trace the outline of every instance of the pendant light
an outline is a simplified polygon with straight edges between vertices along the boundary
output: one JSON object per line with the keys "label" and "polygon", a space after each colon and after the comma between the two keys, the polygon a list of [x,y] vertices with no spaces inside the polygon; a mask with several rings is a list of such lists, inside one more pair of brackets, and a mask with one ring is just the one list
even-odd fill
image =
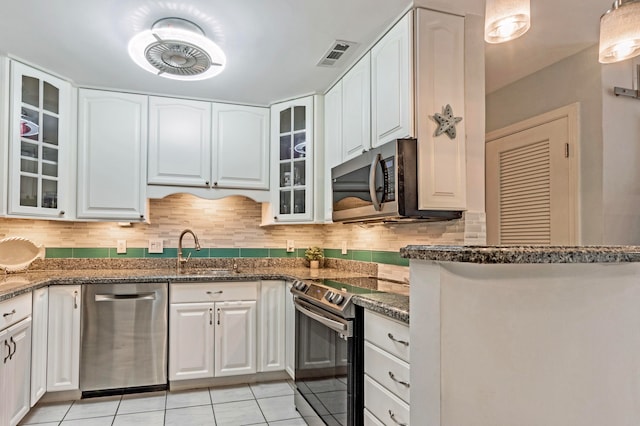
{"label": "pendant light", "polygon": [[601,16],[600,23],[599,60],[600,63],[611,63],[620,61],[631,58],[640,54],[640,0],[616,0],[613,4],[611,9],[606,12]]}
{"label": "pendant light", "polygon": [[213,77],[221,72],[225,68],[226,58],[224,53],[218,45],[206,37],[201,28],[192,22],[179,18],[165,18],[154,23],[150,30],[144,31],[136,35],[130,40],[128,48],[129,54],[133,61],[142,68],[161,77],[179,80],[201,80]]}
{"label": "pendant light", "polygon": [[506,42],[517,38],[527,32],[530,27],[530,0],[486,0],[485,9],[485,41],[494,44]]}

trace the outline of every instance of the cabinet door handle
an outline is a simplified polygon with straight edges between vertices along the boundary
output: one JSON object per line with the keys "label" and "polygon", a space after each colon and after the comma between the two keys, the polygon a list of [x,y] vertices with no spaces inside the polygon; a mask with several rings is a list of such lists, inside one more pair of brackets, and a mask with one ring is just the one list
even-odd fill
{"label": "cabinet door handle", "polygon": [[217,325],[220,325],[221,314],[221,310],[219,307],[217,310]]}
{"label": "cabinet door handle", "polygon": [[406,388],[410,388],[410,384],[407,382],[399,380],[395,377],[394,373],[390,371],[388,371],[388,374],[391,379],[392,380],[397,383],[406,387]]}
{"label": "cabinet door handle", "polygon": [[213,292],[211,291],[206,291],[206,294],[210,295],[217,294],[223,294],[223,291],[221,290]]}
{"label": "cabinet door handle", "polygon": [[408,341],[400,340],[395,338],[392,333],[388,333],[387,335],[389,339],[390,339],[395,342],[403,345],[407,347],[409,346],[409,342]]}
{"label": "cabinet door handle", "polygon": [[6,357],[4,358],[3,362],[5,365],[7,361],[10,357],[11,353],[11,347],[5,338],[4,343],[5,345],[8,349],[8,353]]}
{"label": "cabinet door handle", "polygon": [[78,291],[74,291],[74,309],[78,309]]}
{"label": "cabinet door handle", "polygon": [[211,307],[209,310],[209,324],[212,325],[213,325],[213,310]]}
{"label": "cabinet door handle", "polygon": [[10,340],[14,347],[12,352],[9,357],[9,360],[13,360],[12,359],[15,354],[17,350],[17,345],[15,341],[12,336],[10,339]]}
{"label": "cabinet door handle", "polygon": [[388,412],[390,417],[393,422],[400,426],[407,426],[407,424],[406,423],[402,423],[398,421],[395,417],[395,413],[393,413],[393,411],[389,409]]}
{"label": "cabinet door handle", "polygon": [[12,315],[16,313],[16,310],[14,309],[10,312],[5,313],[4,312],[3,317],[6,317]]}

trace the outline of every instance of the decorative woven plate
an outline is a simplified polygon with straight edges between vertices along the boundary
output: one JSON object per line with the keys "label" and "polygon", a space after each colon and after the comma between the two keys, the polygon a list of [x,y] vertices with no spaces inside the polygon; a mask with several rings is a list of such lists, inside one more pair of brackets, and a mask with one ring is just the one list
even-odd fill
{"label": "decorative woven plate", "polygon": [[0,240],[0,267],[8,272],[12,272],[21,271],[27,269],[33,261],[39,258],[44,260],[45,254],[45,247],[36,245],[35,243],[28,239],[20,237],[11,237]]}

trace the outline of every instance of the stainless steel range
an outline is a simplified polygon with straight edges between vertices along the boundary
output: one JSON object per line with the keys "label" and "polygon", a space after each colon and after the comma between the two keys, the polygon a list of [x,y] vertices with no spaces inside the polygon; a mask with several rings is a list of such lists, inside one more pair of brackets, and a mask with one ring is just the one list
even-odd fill
{"label": "stainless steel range", "polygon": [[295,381],[296,386],[295,403],[298,410],[306,420],[319,419],[328,425],[356,426],[363,424],[363,313],[362,308],[355,306],[352,301],[353,294],[342,290],[338,281],[332,281],[335,285],[329,287],[328,283],[296,281],[291,289],[296,310]]}

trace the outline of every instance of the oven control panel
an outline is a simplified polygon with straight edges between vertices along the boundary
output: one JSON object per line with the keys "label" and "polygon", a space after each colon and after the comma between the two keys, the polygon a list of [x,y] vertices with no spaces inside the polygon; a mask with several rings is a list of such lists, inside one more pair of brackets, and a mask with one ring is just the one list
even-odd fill
{"label": "oven control panel", "polygon": [[319,284],[300,281],[295,281],[292,287],[291,292],[298,297],[316,304],[329,308],[334,311],[345,313],[351,310],[351,300],[352,294],[347,292],[324,286]]}

